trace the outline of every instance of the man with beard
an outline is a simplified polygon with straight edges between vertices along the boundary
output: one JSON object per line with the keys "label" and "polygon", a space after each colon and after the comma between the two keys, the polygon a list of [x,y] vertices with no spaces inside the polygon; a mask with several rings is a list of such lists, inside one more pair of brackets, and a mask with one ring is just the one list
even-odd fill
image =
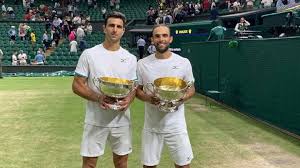
{"label": "man with beard", "polygon": [[93,81],[97,78],[102,77],[112,77],[132,80],[136,80],[136,68],[137,62],[136,57],[120,46],[120,40],[125,31],[125,16],[119,12],[113,12],[108,15],[104,21],[103,29],[105,36],[104,42],[91,48],[84,50],[80,57],[75,71],[75,75],[72,86],[73,92],[87,100],[85,121],[80,154],[82,155],[83,161],[82,168],[95,168],[97,163],[98,157],[104,154],[106,142],[109,142],[113,155],[113,160],[115,168],[127,168],[128,154],[132,152],[131,136],[130,115],[129,105],[133,100],[135,96],[135,91],[130,92],[128,96],[118,101],[119,108],[117,111],[110,108],[111,100],[112,99],[100,93]]}
{"label": "man with beard", "polygon": [[142,162],[144,168],[155,168],[159,163],[161,154],[164,144],[168,146],[171,157],[175,163],[175,168],[189,168],[191,161],[193,158],[193,154],[187,130],[184,112],[184,102],[192,97],[195,92],[194,86],[189,87],[182,99],[176,103],[177,109],[175,112],[161,112],[157,106],[159,103],[159,99],[148,90],[150,88],[145,88],[147,83],[153,83],[155,79],[163,77],[174,77],[182,79],[186,81],[194,82],[191,64],[190,64],[189,60],[169,51],[169,46],[173,39],[170,35],[170,30],[168,26],[164,25],[157,25],[153,27],[151,39],[156,48],[156,52],[153,54],[143,59],[139,60],[137,68],[138,81],[137,96],[140,99],[145,102],[145,119],[142,142]]}

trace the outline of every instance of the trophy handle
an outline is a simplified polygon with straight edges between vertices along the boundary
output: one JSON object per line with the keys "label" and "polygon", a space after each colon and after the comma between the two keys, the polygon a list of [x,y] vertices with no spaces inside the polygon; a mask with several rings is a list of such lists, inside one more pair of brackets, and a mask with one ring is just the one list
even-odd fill
{"label": "trophy handle", "polygon": [[[146,84],[146,89],[150,91],[151,93],[151,94],[155,95],[155,88],[154,84],[149,82],[149,83]],[[149,88],[152,87],[152,89]]]}
{"label": "trophy handle", "polygon": [[186,89],[188,89],[192,87],[194,83],[193,81],[189,81],[188,80]]}

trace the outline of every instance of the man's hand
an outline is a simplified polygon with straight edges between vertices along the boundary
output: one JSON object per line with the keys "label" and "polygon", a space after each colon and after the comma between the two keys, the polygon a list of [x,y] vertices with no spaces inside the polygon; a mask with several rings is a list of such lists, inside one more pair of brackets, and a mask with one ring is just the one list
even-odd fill
{"label": "man's hand", "polygon": [[98,95],[98,100],[100,108],[101,108],[105,110],[110,109],[110,104],[114,103],[115,101],[111,98],[104,95]]}
{"label": "man's hand", "polygon": [[160,104],[160,99],[154,95],[147,95],[147,102],[149,102],[151,104],[156,105]]}
{"label": "man's hand", "polygon": [[117,101],[117,105],[120,107],[118,111],[126,111],[129,107],[131,103],[134,99],[136,94],[136,90],[134,90],[136,89],[132,90],[128,96],[122,99],[120,99]]}
{"label": "man's hand", "polygon": [[180,106],[184,103],[184,99],[182,97],[181,99],[177,101],[171,102],[173,107],[177,107],[174,109],[178,110],[179,106]]}

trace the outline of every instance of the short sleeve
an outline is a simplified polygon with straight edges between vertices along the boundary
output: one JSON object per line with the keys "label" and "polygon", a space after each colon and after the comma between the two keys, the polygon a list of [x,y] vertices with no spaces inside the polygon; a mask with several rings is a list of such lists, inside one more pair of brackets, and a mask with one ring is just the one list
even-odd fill
{"label": "short sleeve", "polygon": [[186,71],[185,75],[186,73],[185,78],[184,80],[190,82],[195,82],[195,80],[193,74],[192,67],[190,62],[187,58],[186,61]]}
{"label": "short sleeve", "polygon": [[133,59],[132,60],[132,67],[130,79],[136,81],[137,79],[137,60],[135,56],[133,55],[132,54]]}
{"label": "short sleeve", "polygon": [[78,63],[75,70],[75,75],[81,76],[84,77],[88,77],[90,72],[89,71],[89,65],[88,56],[89,56],[87,51],[85,50],[81,55],[79,59]]}

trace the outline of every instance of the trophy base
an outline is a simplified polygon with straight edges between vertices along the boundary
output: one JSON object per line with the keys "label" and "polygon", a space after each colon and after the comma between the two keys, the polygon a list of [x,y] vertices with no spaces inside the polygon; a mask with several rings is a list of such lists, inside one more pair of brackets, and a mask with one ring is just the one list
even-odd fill
{"label": "trophy base", "polygon": [[109,104],[109,108],[112,110],[120,110],[121,108],[121,107],[115,104],[111,104],[110,106]]}
{"label": "trophy base", "polygon": [[174,112],[178,110],[178,107],[173,104],[175,103],[171,102],[161,102],[158,107],[160,111],[167,112],[167,113],[170,112]]}

